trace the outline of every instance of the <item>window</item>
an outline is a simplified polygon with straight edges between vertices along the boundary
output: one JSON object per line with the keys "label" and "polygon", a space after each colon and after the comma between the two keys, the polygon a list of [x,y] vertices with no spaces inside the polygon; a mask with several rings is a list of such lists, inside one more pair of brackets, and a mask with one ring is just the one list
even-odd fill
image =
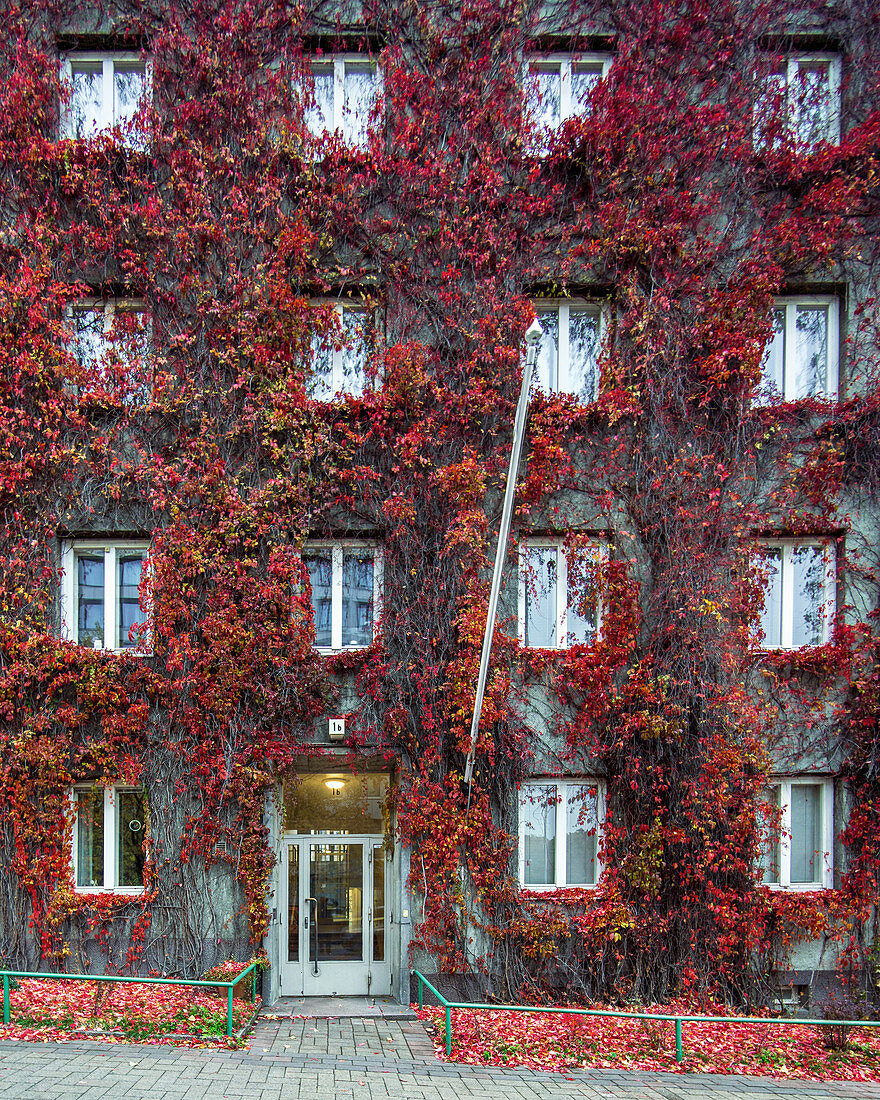
{"label": "window", "polygon": [[810,397],[834,397],[838,387],[838,298],[831,296],[811,296],[807,297],[779,299],[774,306],[772,316],[773,332],[766,348],[762,365],[762,378],[757,397],[758,404],[765,404],[774,399],[792,401]]}
{"label": "window", "polygon": [[94,649],[115,650],[131,650],[148,642],[148,617],[141,604],[140,588],[148,555],[148,544],[140,542],[106,542],[93,540],[65,544],[62,554],[63,581],[62,598],[62,622],[65,635],[74,642]]}
{"label": "window", "polygon": [[559,540],[539,540],[526,541],[519,549],[519,637],[523,645],[531,647],[561,648],[577,644],[589,644],[596,639],[601,611],[596,596],[595,571],[603,552],[598,544],[577,548],[565,548]]}
{"label": "window", "polygon": [[756,145],[778,149],[786,141],[808,150],[821,142],[838,143],[840,138],[840,58],[832,54],[794,54],[771,65],[763,77],[763,89],[756,106]]}
{"label": "window", "polygon": [[528,72],[526,80],[526,98],[527,110],[536,128],[544,132],[555,129],[566,119],[588,111],[590,94],[597,83],[607,74],[611,61],[610,56],[605,54],[558,54],[531,58],[528,63]]}
{"label": "window", "polygon": [[143,791],[129,788],[89,786],[74,788],[72,794],[74,815],[73,852],[74,883],[77,890],[86,891],[100,890],[137,893],[143,890],[147,817],[146,799]]}
{"label": "window", "polygon": [[314,103],[307,109],[305,117],[308,130],[318,138],[335,131],[341,133],[343,141],[349,146],[364,147],[368,142],[370,117],[379,94],[379,77],[375,64],[369,57],[360,55],[341,55],[325,60],[315,59],[311,66],[314,82]]}
{"label": "window", "polygon": [[150,316],[142,300],[122,298],[101,299],[89,298],[75,303],[69,308],[68,317],[72,333],[71,352],[81,369],[72,389],[78,392],[102,390],[129,407],[147,404],[152,400],[152,377],[151,357],[152,329]]}
{"label": "window", "polygon": [[62,75],[71,88],[71,96],[62,121],[62,136],[70,138],[88,138],[103,130],[116,126],[127,126],[132,122],[144,96],[149,91],[151,74],[150,62],[141,58],[137,53],[101,53],[73,54],[63,64]]}
{"label": "window", "polygon": [[828,640],[836,599],[835,585],[836,575],[833,547],[829,542],[802,540],[773,540],[762,543],[761,555],[766,577],[761,623],[765,647],[787,649],[824,644]]}
{"label": "window", "polygon": [[544,394],[560,393],[571,394],[586,404],[597,399],[599,391],[599,360],[607,328],[607,310],[600,305],[581,300],[573,300],[561,302],[534,301],[538,320],[544,331],[538,353],[535,375],[535,383]]}
{"label": "window", "polygon": [[833,836],[833,785],[831,780],[811,777],[800,777],[778,781],[770,789],[770,802],[780,810],[780,827],[778,836],[767,843],[762,860],[763,882],[768,885],[796,889],[829,888],[833,886],[832,846]]}
{"label": "window", "polygon": [[304,549],[303,558],[309,573],[312,606],[315,624],[315,647],[320,650],[336,651],[369,646],[373,642],[378,611],[381,580],[381,557],[377,549],[369,544],[347,543],[311,544]]}
{"label": "window", "polygon": [[601,873],[598,851],[598,832],[604,817],[604,791],[596,780],[571,780],[529,782],[521,785],[519,793],[519,847],[520,881],[524,887],[545,888],[596,885]]}
{"label": "window", "polygon": [[367,366],[369,361],[370,331],[373,322],[372,311],[362,306],[336,302],[332,307],[337,321],[333,332],[314,333],[312,341],[313,366],[308,388],[309,396],[316,400],[327,401],[341,395],[362,396],[367,387]]}

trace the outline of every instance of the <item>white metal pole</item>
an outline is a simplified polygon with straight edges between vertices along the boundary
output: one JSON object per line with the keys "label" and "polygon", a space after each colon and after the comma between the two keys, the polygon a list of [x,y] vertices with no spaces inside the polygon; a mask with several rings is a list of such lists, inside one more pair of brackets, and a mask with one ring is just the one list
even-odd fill
{"label": "white metal pole", "polygon": [[544,331],[535,319],[525,333],[527,349],[520,393],[515,417],[513,438],[487,613],[487,618],[470,732],[470,746],[464,772],[464,781],[470,786],[472,779],[479,724],[486,683],[501,583],[510,530],[515,486],[527,418],[529,394],[537,351]]}

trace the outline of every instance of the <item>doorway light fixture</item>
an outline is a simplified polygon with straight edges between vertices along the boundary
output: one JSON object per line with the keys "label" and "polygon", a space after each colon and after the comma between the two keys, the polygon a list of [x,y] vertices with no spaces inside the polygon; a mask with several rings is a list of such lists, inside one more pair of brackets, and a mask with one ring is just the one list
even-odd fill
{"label": "doorway light fixture", "polygon": [[332,791],[337,792],[343,789],[346,783],[345,779],[337,778],[329,778],[324,781],[326,787]]}

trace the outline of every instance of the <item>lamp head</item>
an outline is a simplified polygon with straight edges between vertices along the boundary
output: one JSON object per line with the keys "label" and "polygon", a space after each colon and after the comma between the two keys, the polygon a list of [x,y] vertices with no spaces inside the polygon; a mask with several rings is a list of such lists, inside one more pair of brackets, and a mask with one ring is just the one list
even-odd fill
{"label": "lamp head", "polygon": [[528,346],[535,346],[540,343],[543,334],[543,330],[536,317],[525,333],[525,341]]}

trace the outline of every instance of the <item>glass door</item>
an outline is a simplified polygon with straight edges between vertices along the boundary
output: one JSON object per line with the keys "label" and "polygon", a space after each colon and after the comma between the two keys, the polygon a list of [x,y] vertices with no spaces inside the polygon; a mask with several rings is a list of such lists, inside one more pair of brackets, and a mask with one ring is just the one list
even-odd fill
{"label": "glass door", "polygon": [[383,838],[332,835],[297,837],[286,834],[282,845],[281,890],[282,913],[285,923],[283,935],[281,985],[282,996],[387,994],[390,990],[390,969],[386,957],[386,882]]}

